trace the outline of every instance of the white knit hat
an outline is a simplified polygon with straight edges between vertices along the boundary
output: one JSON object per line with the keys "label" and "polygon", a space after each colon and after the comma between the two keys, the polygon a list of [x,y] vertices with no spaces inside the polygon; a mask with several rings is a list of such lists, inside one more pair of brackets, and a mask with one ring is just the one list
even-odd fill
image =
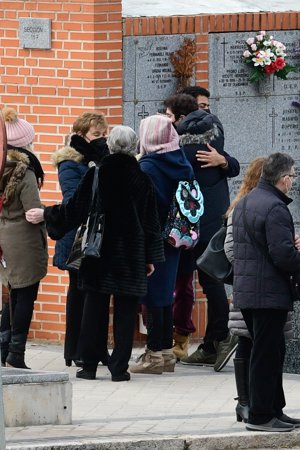
{"label": "white knit hat", "polygon": [[18,119],[16,111],[12,108],[4,107],[2,111],[5,123],[6,129],[7,139],[7,143],[12,146],[19,148],[25,147],[33,142],[35,134],[32,125],[27,121],[22,119]]}

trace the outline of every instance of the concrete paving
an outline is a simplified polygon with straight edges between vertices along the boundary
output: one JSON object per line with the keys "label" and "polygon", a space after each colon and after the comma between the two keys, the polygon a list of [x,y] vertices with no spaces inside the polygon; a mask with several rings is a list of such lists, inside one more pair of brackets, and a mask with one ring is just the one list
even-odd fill
{"label": "concrete paving", "polygon": [[[289,433],[258,433],[245,431],[244,423],[236,423],[234,398],[236,394],[232,360],[228,364],[221,372],[215,373],[211,367],[197,367],[177,364],[175,372],[158,375],[133,375],[130,382],[111,382],[107,367],[99,366],[96,381],[79,380],[75,378],[76,367],[64,367],[63,350],[61,346],[47,345],[37,345],[30,343],[26,355],[26,362],[33,370],[65,371],[69,374],[73,387],[73,425],[58,425],[6,428],[7,450],[42,450],[83,449],[88,450],[106,449],[179,450],[231,449],[300,448],[300,430]],[[300,417],[300,375],[284,374],[284,384],[287,403],[286,414]],[[133,358],[141,353],[143,349],[134,349]]]}

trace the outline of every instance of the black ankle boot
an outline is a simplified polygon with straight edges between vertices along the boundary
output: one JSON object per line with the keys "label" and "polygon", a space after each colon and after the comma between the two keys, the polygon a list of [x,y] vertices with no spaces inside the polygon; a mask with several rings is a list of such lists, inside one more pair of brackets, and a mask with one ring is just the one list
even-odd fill
{"label": "black ankle boot", "polygon": [[1,345],[1,360],[2,366],[4,366],[5,368],[6,359],[8,355],[9,351],[9,345],[11,338],[11,331],[9,330],[5,330],[0,333]]}
{"label": "black ankle boot", "polygon": [[93,365],[83,365],[83,367],[77,370],[76,374],[76,378],[86,379],[88,380],[92,380],[96,379],[96,372],[97,368]]}
{"label": "black ankle boot", "polygon": [[236,418],[238,422],[243,422],[247,423],[249,418],[249,359],[241,358],[233,358],[234,365],[235,377],[238,397],[235,399],[239,401],[236,407]]}
{"label": "black ankle boot", "polygon": [[7,357],[6,360],[6,365],[9,367],[25,369],[30,369],[30,368],[26,366],[24,359],[24,353],[17,353],[9,352]]}

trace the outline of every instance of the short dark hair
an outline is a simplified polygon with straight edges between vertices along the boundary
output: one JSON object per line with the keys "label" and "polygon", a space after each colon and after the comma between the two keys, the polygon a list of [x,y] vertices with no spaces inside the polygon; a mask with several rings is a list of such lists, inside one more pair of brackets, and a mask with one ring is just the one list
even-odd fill
{"label": "short dark hair", "polygon": [[206,89],[200,86],[188,86],[182,90],[182,93],[186,94],[191,95],[195,98],[196,98],[201,95],[202,96],[204,96],[208,98],[210,97],[210,92]]}
{"label": "short dark hair", "polygon": [[164,104],[165,107],[170,109],[174,115],[176,120],[178,120],[182,114],[185,116],[194,111],[198,110],[198,107],[196,99],[193,96],[185,94],[176,94],[165,99]]}
{"label": "short dark hair", "polygon": [[272,154],[268,156],[263,166],[262,177],[272,185],[276,185],[280,178],[288,174],[295,163],[294,159],[288,154],[284,153],[277,152]]}

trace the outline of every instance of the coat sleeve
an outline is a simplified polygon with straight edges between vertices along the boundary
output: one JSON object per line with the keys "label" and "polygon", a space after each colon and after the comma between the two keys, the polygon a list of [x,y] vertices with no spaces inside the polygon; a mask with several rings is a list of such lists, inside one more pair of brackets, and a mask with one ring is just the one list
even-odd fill
{"label": "coat sleeve", "polygon": [[59,182],[63,196],[63,203],[67,203],[68,200],[72,197],[79,185],[82,178],[82,172],[80,169],[79,164],[73,161],[65,161],[60,163],[58,171]]}
{"label": "coat sleeve", "polygon": [[240,165],[237,159],[231,156],[226,152],[224,151],[223,155],[226,159],[228,163],[228,167],[225,171],[226,175],[230,178],[238,176],[240,172]]}
{"label": "coat sleeve", "polygon": [[151,263],[163,262],[165,260],[164,253],[164,247],[162,238],[159,218],[157,208],[156,198],[153,185],[149,178],[148,183],[148,194],[146,197],[146,201],[144,205],[144,221],[143,225],[145,234],[146,252],[146,262],[150,264]]}
{"label": "coat sleeve", "polygon": [[32,208],[39,208],[42,206],[41,203],[37,182],[34,172],[32,170],[28,169],[25,174],[24,178],[20,184],[20,200],[22,204],[25,212]]}
{"label": "coat sleeve", "polygon": [[233,263],[234,258],[233,253],[233,233],[232,214],[232,210],[228,217],[227,222],[227,226],[226,235],[224,243],[224,249],[226,256],[230,263]]}
{"label": "coat sleeve", "polygon": [[73,196],[69,199],[67,203],[46,207],[44,215],[46,223],[47,230],[50,237],[55,240],[61,239],[67,232],[77,227],[86,220],[89,211],[89,207],[91,199],[91,191],[95,167],[92,167],[83,178]]}
{"label": "coat sleeve", "polygon": [[268,214],[266,219],[265,228],[268,250],[270,256],[275,266],[279,267],[283,271],[289,273],[300,273],[300,252],[295,248],[294,239],[294,228],[291,215],[288,209],[285,205],[276,205]]}

